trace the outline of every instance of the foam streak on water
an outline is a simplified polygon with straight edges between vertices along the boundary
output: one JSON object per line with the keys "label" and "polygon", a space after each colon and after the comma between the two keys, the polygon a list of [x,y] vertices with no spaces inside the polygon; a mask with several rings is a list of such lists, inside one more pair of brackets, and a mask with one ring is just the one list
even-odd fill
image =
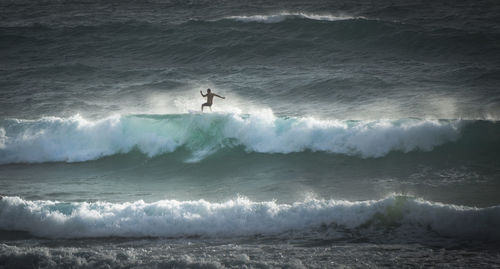
{"label": "foam streak on water", "polygon": [[228,19],[245,22],[251,22],[274,23],[278,23],[290,18],[300,18],[313,20],[324,21],[333,21],[354,19],[358,17],[354,17],[345,15],[339,15],[337,16],[329,14],[320,15],[322,14],[304,13],[300,12],[296,13],[290,12],[281,12],[281,13],[266,15],[261,15],[239,16],[229,16],[224,19]]}
{"label": "foam streak on water", "polygon": [[[500,6],[496,0],[373,1],[277,0],[111,1],[93,0],[0,0],[0,268],[216,268],[449,267],[480,268],[500,266],[499,250],[500,202]],[[198,114],[207,87],[226,99],[215,98],[211,112]]]}

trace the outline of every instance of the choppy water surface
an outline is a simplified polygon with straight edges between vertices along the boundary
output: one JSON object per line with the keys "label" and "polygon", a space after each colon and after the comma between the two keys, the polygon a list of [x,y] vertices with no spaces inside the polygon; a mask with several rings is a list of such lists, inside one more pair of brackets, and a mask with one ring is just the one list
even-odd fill
{"label": "choppy water surface", "polygon": [[[123,1],[37,2],[0,0],[0,195],[0,268],[119,267],[167,268],[382,267],[431,266],[479,268],[499,267],[500,191],[500,5],[493,1],[449,2],[278,1],[153,1],[142,3]],[[198,93],[208,87],[227,99],[215,99],[211,113],[198,113],[204,100]]]}

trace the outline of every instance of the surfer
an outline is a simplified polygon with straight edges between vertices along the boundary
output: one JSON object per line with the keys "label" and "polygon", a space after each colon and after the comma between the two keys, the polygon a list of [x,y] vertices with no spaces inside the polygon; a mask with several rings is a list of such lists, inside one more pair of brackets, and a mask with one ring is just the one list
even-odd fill
{"label": "surfer", "polygon": [[207,97],[207,102],[202,104],[201,106],[201,110],[203,113],[203,110],[204,106],[208,106],[210,109],[211,112],[211,106],[213,102],[213,97],[216,96],[220,98],[225,99],[225,97],[223,97],[211,92],[211,89],[207,89],[207,93],[204,95],[201,90],[200,93],[203,97]]}

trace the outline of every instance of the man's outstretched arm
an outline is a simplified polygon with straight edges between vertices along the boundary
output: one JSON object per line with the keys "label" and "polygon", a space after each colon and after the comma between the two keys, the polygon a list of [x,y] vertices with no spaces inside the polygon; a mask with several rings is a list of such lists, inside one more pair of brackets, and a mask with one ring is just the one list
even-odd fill
{"label": "man's outstretched arm", "polygon": [[220,98],[225,99],[225,97],[220,96],[216,94],[213,95],[216,96]]}

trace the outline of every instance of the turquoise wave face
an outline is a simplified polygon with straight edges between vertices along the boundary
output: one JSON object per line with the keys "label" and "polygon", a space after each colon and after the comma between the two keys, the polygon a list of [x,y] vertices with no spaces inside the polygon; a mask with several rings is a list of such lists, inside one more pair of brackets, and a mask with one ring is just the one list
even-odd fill
{"label": "turquoise wave face", "polygon": [[[464,129],[479,128],[483,131],[499,129],[496,122],[481,122],[457,120],[430,120],[412,119],[367,121],[321,120],[313,118],[287,117],[277,117],[268,111],[260,114],[234,114],[230,113],[158,115],[138,115],[118,116],[92,121],[76,116],[69,118],[43,118],[39,120],[3,120],[0,124],[0,162],[5,164],[19,162],[81,162],[129,152],[135,149],[149,157],[169,154],[182,148],[192,155],[186,162],[197,162],[224,149],[242,148],[247,152],[271,154],[277,153],[284,154],[300,152],[320,152],[365,158],[380,158],[392,152],[432,151],[435,147],[460,140]],[[488,139],[499,139],[494,135]]]}
{"label": "turquoise wave face", "polygon": [[[479,264],[498,264],[500,185],[500,87],[500,5],[491,0],[421,1],[235,0],[151,1],[53,0],[0,0],[0,243],[0,267],[150,267],[271,268],[385,267],[440,266],[474,268]],[[228,99],[216,100],[211,114],[174,114],[198,110],[204,101],[198,92],[209,87]]]}

